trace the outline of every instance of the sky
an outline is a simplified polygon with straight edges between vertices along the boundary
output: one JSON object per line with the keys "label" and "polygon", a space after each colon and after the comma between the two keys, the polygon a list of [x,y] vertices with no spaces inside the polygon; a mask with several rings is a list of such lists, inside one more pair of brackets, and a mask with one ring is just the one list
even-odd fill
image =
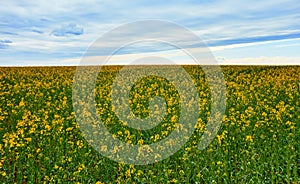
{"label": "sky", "polygon": [[[10,1],[1,1],[0,12],[0,66],[63,66],[78,65],[84,56],[95,59],[103,57],[101,50],[111,47],[117,48],[117,41],[144,34],[144,28],[124,30],[119,32],[114,39],[116,44],[107,43],[98,48],[99,50],[91,55],[86,55],[86,52],[95,41],[104,34],[122,25],[137,21],[152,20],[168,21],[184,27],[198,36],[207,45],[217,62],[222,65],[236,64],[243,65],[300,65],[300,0],[254,0],[250,1],[222,0],[204,0],[158,1],[121,1],[107,0],[101,1],[91,0],[81,1],[43,0],[39,1],[27,0]],[[190,60],[183,56],[182,52],[176,51],[167,44],[142,42],[120,49],[108,64],[124,64],[129,63],[137,56],[155,55],[181,61],[186,64],[190,64]],[[182,40],[187,48],[198,49],[196,44],[178,32],[170,32],[172,38]],[[161,27],[162,32],[168,32],[167,28]]]}

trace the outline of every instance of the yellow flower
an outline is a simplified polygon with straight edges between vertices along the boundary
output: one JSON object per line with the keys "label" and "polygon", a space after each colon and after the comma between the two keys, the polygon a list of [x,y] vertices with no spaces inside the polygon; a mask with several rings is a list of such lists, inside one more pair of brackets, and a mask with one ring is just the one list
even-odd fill
{"label": "yellow flower", "polygon": [[203,176],[200,172],[196,175],[198,178],[202,178]]}
{"label": "yellow flower", "polygon": [[144,142],[143,138],[142,140],[141,138],[138,142],[139,145],[142,145]]}
{"label": "yellow flower", "polygon": [[19,104],[20,108],[21,107],[25,106],[24,99],[25,98],[22,98]]}
{"label": "yellow flower", "polygon": [[35,151],[38,153],[42,150],[39,148]]}
{"label": "yellow flower", "polygon": [[249,135],[246,136],[246,141],[253,142],[253,137]]}
{"label": "yellow flower", "polygon": [[106,152],[107,150],[107,146],[104,145],[100,147],[101,151]]}
{"label": "yellow flower", "polygon": [[34,133],[36,129],[34,128],[30,128],[29,133],[30,134]]}
{"label": "yellow flower", "polygon": [[143,171],[139,170],[137,172],[137,176],[139,176],[143,174]]}
{"label": "yellow flower", "polygon": [[31,142],[32,140],[32,138],[28,137],[30,138],[26,138],[24,139],[28,142]]}
{"label": "yellow flower", "polygon": [[178,117],[179,116],[176,115],[172,116],[170,121],[173,123],[176,123],[178,119]]}
{"label": "yellow flower", "polygon": [[219,162],[218,160],[217,165],[222,165],[223,164],[220,160]]}
{"label": "yellow flower", "polygon": [[3,170],[1,174],[3,177],[6,176],[6,172],[4,171]]}
{"label": "yellow flower", "polygon": [[160,135],[159,134],[155,134],[154,139],[155,142],[160,139]]}
{"label": "yellow flower", "polygon": [[49,107],[50,107],[51,103],[50,102],[46,102],[46,106]]}
{"label": "yellow flower", "polygon": [[84,145],[82,141],[80,140],[79,139],[76,143],[76,145],[80,148],[82,148]]}
{"label": "yellow flower", "polygon": [[69,127],[65,130],[68,132],[74,129],[72,128],[74,127]]}
{"label": "yellow flower", "polygon": [[177,183],[177,181],[174,177],[170,182],[175,183]]}
{"label": "yellow flower", "polygon": [[288,121],[287,120],[286,125],[290,126],[292,123],[293,122]]}
{"label": "yellow flower", "polygon": [[179,174],[183,175],[185,173],[184,170],[180,170],[179,173]]}
{"label": "yellow flower", "polygon": [[127,178],[131,177],[131,173],[129,168],[125,173],[125,175]]}
{"label": "yellow flower", "polygon": [[45,128],[49,131],[51,128],[49,125],[45,125]]}

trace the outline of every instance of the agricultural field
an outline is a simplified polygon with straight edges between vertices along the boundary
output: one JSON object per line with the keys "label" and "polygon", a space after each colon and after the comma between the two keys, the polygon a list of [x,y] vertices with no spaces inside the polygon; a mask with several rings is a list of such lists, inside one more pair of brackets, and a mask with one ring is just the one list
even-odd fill
{"label": "agricultural field", "polygon": [[[136,183],[300,183],[300,66],[222,66],[226,88],[226,109],[221,128],[215,138],[205,150],[198,150],[198,144],[207,124],[211,106],[210,91],[205,75],[199,66],[183,66],[192,79],[197,88],[200,99],[199,104],[199,117],[193,133],[186,144],[178,151],[170,157],[158,162],[145,165],[136,165],[116,162],[102,155],[90,145],[82,134],[76,120],[72,100],[72,87],[76,67],[16,67],[0,68],[0,183]],[[120,122],[111,103],[111,88],[121,66],[104,66],[99,74],[95,89],[95,97],[97,113],[111,134],[126,143],[140,145],[158,142],[166,138],[175,129],[180,113],[180,97],[174,85],[164,78],[153,76],[143,78],[130,89],[130,107],[135,115],[142,118],[149,116],[149,98],[158,95],[166,100],[167,110],[164,118],[159,125],[149,130],[138,130],[128,127],[125,122]]]}

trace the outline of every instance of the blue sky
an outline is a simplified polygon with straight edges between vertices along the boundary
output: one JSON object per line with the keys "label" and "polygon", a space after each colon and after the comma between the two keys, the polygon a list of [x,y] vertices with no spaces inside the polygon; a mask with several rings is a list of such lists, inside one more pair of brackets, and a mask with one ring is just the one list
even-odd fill
{"label": "blue sky", "polygon": [[[219,0],[210,0],[204,1],[200,0],[180,1],[138,1],[99,1],[93,0],[81,1],[67,1],[57,0],[51,1],[13,0],[11,1],[2,1],[0,8],[0,66],[61,65],[77,65],[83,55],[92,43],[103,34],[120,25],[135,21],[154,19],[170,21],[186,27],[200,37],[209,47],[220,64],[300,64],[300,0],[255,0],[249,1]],[[155,52],[164,51],[169,47],[161,47],[156,45],[151,47],[137,47],[118,54],[123,56],[127,54],[142,54],[146,52]],[[132,35],[124,32],[116,40]],[[137,29],[135,34],[141,34],[142,29]]]}

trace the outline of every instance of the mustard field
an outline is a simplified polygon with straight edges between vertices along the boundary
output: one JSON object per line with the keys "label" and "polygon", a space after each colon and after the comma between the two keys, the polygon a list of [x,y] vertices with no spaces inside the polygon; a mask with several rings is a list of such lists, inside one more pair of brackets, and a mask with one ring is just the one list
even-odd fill
{"label": "mustard field", "polygon": [[[207,124],[211,110],[211,93],[204,71],[198,66],[182,66],[190,76],[197,90],[199,98],[199,116],[192,135],[188,140],[176,153],[169,157],[147,165],[137,165],[114,161],[103,155],[88,143],[77,122],[72,98],[74,93],[73,84],[76,67],[16,67],[0,68],[0,183],[152,183],[300,183],[300,66],[222,66],[226,89],[226,109],[221,126],[212,142],[203,150],[198,149],[198,145]],[[161,77],[155,76],[144,77],[130,88],[129,106],[136,117],[147,118],[151,113],[148,100],[155,96],[159,96],[166,100],[166,110],[164,118],[157,126],[148,130],[140,130],[127,126],[126,122],[119,120],[111,101],[111,88],[121,66],[106,66],[101,69],[97,79],[95,90],[95,106],[98,116],[113,137],[128,144],[141,145],[147,145],[165,140],[175,130],[181,113],[181,102],[179,93],[171,82]],[[116,152],[122,148],[114,147],[112,152]],[[175,79],[182,77],[174,72]],[[106,146],[101,146],[100,150],[107,150]],[[173,140],[174,145],[179,140]],[[164,149],[169,149],[167,144]],[[164,155],[157,155],[158,158]]]}

